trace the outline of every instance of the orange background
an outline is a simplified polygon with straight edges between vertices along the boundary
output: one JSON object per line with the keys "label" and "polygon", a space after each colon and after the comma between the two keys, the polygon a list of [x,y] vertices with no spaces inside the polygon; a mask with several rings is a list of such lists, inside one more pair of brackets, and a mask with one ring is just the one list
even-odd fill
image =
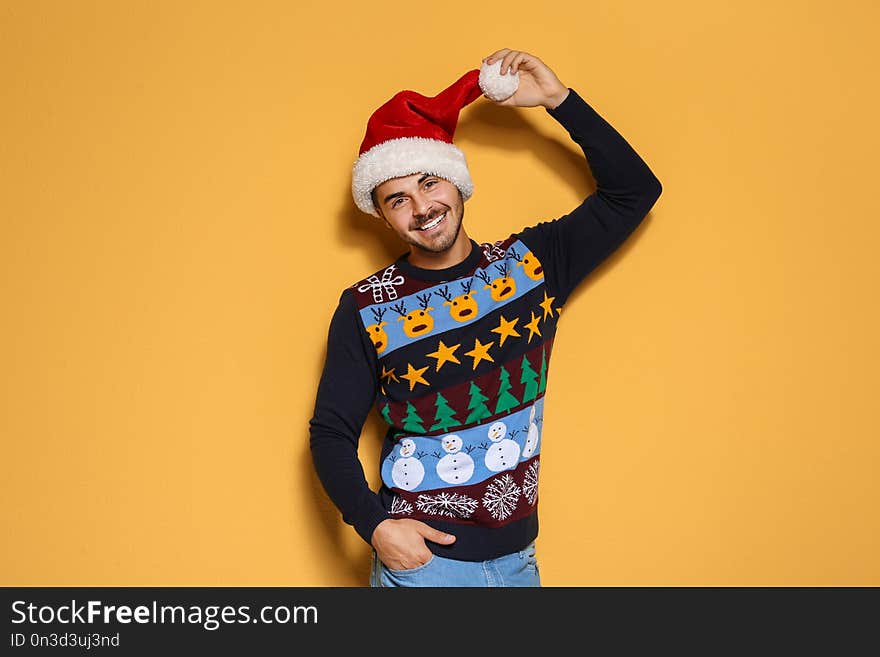
{"label": "orange background", "polygon": [[[878,128],[876,3],[745,1],[717,7],[703,2],[477,3],[455,0],[436,6],[381,2],[340,8],[331,3],[15,1],[0,4],[0,291],[2,295],[2,494],[0,582],[5,585],[367,585],[368,548],[331,506],[312,471],[307,432],[330,319],[340,290],[403,252],[391,233],[353,207],[348,176],[370,112],[401,88],[435,94],[499,47],[536,53],[623,134],[663,182],[664,194],[638,232],[587,280],[566,308],[551,367],[542,455],[540,561],[545,585],[880,585],[877,395],[878,345]],[[499,108],[484,100],[465,109],[455,141],[466,151],[476,188],[465,215],[471,237],[485,242],[568,211],[593,189],[579,150],[544,110]],[[373,485],[382,424],[374,415],[365,428],[361,452]]]}

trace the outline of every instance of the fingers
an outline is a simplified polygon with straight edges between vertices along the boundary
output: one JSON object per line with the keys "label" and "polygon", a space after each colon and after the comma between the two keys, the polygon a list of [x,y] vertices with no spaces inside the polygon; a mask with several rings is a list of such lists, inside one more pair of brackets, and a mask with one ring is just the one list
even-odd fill
{"label": "fingers", "polygon": [[431,558],[432,553],[425,543],[426,539],[439,544],[449,544],[455,541],[454,536],[435,529],[420,521],[412,519],[387,520],[377,526],[377,530],[386,522],[398,524],[388,526],[393,535],[383,537],[381,541],[375,540],[377,532],[374,530],[374,546],[381,561],[391,569],[409,569],[417,567],[427,562]]}
{"label": "fingers", "polygon": [[[503,50],[490,57],[490,59],[487,63],[493,63],[500,58],[501,60],[500,73],[503,75],[507,74],[508,70],[511,69],[512,63],[524,53],[508,49],[503,49]],[[509,71],[512,73],[515,71],[511,70]]]}
{"label": "fingers", "polygon": [[488,64],[491,64],[503,57],[510,52],[510,49],[505,48],[499,50],[485,58],[482,60]]}
{"label": "fingers", "polygon": [[492,64],[501,59],[500,73],[504,75],[508,73],[515,74],[521,67],[527,69],[538,60],[536,57],[524,51],[518,51],[505,48],[497,51],[483,60],[486,64]]}
{"label": "fingers", "polygon": [[[511,53],[513,56],[510,61],[509,66],[511,75],[516,74],[517,71],[521,64],[525,62],[529,56],[528,53],[520,52]],[[502,71],[504,71],[506,67],[502,63]]]}
{"label": "fingers", "polygon": [[441,544],[449,544],[455,541],[456,537],[453,535],[445,533],[430,526],[424,523],[419,522],[419,532],[423,538]]}

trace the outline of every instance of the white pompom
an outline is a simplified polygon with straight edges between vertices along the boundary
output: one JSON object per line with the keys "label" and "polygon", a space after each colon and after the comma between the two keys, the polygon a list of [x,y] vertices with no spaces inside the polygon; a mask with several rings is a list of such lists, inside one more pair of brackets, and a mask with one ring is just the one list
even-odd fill
{"label": "white pompom", "polygon": [[513,95],[517,91],[519,80],[519,73],[508,73],[501,75],[501,69],[502,59],[492,64],[482,63],[479,75],[479,85],[485,96],[496,102],[501,102]]}

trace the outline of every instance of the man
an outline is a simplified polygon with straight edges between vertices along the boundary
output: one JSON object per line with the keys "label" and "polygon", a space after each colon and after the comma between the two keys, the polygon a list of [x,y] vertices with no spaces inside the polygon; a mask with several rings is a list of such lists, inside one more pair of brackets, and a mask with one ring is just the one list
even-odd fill
{"label": "man", "polygon": [[[381,219],[409,248],[405,255],[343,291],[330,326],[327,355],[310,425],[313,462],[327,493],[363,539],[373,547],[372,586],[541,586],[534,543],[538,530],[537,499],[543,405],[548,365],[559,313],[576,285],[623,242],[650,210],[662,191],[659,181],[626,141],[536,56],[504,48],[484,59],[480,71],[471,71],[432,99],[410,91],[400,92],[372,115],[353,170],[352,191],[358,208]],[[570,213],[554,221],[541,222],[495,242],[479,244],[470,239],[463,225],[464,205],[474,189],[463,153],[451,143],[460,109],[484,94],[500,106],[544,107],[584,151],[598,188]],[[389,426],[379,458],[382,484],[377,494],[369,489],[356,450],[363,422],[374,404]]]}

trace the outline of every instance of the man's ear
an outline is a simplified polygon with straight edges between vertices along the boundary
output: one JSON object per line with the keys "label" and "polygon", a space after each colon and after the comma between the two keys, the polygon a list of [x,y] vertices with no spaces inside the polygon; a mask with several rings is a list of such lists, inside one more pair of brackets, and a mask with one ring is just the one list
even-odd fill
{"label": "man's ear", "polygon": [[371,192],[371,199],[378,215],[382,219],[385,224],[386,228],[391,229],[391,225],[384,216],[382,209],[377,202],[375,187]]}
{"label": "man's ear", "polygon": [[374,204],[374,208],[375,207],[380,219],[383,221],[387,229],[391,230],[392,228],[390,224],[383,214],[382,209]]}

